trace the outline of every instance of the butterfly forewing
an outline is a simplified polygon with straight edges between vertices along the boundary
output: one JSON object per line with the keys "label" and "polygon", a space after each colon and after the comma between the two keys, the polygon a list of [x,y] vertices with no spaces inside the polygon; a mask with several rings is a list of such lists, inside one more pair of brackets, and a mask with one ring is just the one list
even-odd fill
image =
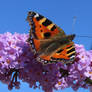
{"label": "butterfly forewing", "polygon": [[48,39],[55,36],[60,33],[63,35],[61,36],[65,35],[64,31],[60,28],[56,26],[53,22],[39,14],[34,12],[29,12],[28,15],[27,20],[28,20],[32,30],[32,34],[33,33],[35,38],[40,39]]}

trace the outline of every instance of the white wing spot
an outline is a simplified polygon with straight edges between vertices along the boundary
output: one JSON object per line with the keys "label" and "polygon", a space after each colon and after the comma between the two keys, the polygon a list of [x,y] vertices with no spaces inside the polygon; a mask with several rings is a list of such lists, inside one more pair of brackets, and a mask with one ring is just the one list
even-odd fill
{"label": "white wing spot", "polygon": [[39,17],[39,14],[37,12],[35,16],[34,15],[35,18]]}
{"label": "white wing spot", "polygon": [[76,56],[72,56],[70,57],[71,59],[75,57]]}

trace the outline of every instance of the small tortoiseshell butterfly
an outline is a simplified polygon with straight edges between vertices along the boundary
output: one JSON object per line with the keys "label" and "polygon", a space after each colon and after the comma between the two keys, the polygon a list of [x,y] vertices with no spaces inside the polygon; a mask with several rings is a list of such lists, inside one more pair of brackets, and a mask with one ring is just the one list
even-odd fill
{"label": "small tortoiseshell butterfly", "polygon": [[75,57],[75,49],[73,41],[72,43],[73,38],[74,40],[75,34],[70,35],[66,35],[63,30],[51,21],[43,16],[35,12],[32,12],[32,11],[28,13],[27,19],[29,22],[30,27],[31,25],[30,35],[28,41],[30,44],[32,48],[32,52],[33,50],[34,54],[37,54],[37,60],[43,63],[44,64],[55,62],[62,62],[67,64],[68,63],[72,63],[70,62],[74,61]]}

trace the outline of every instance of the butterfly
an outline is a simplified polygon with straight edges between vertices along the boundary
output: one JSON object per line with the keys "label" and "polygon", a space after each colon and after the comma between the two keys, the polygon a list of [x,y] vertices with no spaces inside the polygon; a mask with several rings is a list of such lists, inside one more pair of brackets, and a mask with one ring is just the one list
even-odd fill
{"label": "butterfly", "polygon": [[59,62],[61,62],[65,64],[73,62],[75,58],[76,54],[74,43],[73,41],[72,43],[73,38],[74,40],[75,34],[67,35],[65,33],[62,29],[55,24],[47,18],[38,13],[31,11],[29,12],[28,13],[27,20],[29,23],[29,24],[31,27],[29,34],[29,38],[28,41],[32,49],[33,53],[37,55],[37,60],[43,63],[44,64]]}

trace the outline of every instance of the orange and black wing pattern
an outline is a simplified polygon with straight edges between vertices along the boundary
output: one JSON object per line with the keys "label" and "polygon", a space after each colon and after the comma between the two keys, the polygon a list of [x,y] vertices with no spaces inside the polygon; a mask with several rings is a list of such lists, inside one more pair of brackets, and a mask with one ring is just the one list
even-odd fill
{"label": "orange and black wing pattern", "polygon": [[65,63],[69,61],[69,62],[73,60],[74,60],[75,56],[75,50],[74,43],[71,41],[74,39],[75,35],[70,35],[66,36],[63,30],[51,21],[43,16],[35,12],[32,12],[32,11],[28,13],[27,21],[28,21],[30,26],[31,26],[29,38],[28,42],[29,42],[31,46],[34,53],[37,54],[38,54],[38,58],[40,58],[40,61],[43,63],[61,62],[64,62]]}

